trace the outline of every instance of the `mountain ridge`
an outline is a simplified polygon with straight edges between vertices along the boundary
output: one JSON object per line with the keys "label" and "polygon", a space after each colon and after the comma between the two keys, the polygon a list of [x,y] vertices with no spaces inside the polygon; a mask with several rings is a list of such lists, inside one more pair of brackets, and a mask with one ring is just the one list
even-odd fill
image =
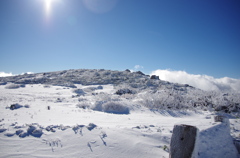
{"label": "mountain ridge", "polygon": [[193,87],[186,84],[171,83],[167,81],[164,81],[160,79],[153,79],[148,75],[143,74],[141,71],[134,72],[130,72],[128,69],[124,71],[111,70],[99,69],[69,69],[71,70],[66,70],[50,72],[46,72],[31,74],[25,74],[21,75],[4,77],[0,77],[0,84],[3,85],[8,83],[6,82],[11,82],[17,84],[42,84],[57,85],[69,87],[75,87],[74,84],[91,85],[97,85],[112,84],[116,85],[125,84],[129,84],[130,87],[135,88],[141,88],[145,89],[148,87],[155,87],[157,88],[162,85],[175,85],[175,88],[184,88],[188,87],[193,88]]}

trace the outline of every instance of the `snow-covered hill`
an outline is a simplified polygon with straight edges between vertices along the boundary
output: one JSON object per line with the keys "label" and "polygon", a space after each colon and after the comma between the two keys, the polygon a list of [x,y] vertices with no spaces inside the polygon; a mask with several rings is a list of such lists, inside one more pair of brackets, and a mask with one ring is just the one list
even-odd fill
{"label": "snow-covered hill", "polygon": [[[123,71],[116,71],[100,69],[79,69],[77,70],[69,70],[45,73],[27,74],[15,76],[5,77],[0,77],[0,84],[6,84],[7,82],[11,82],[17,84],[46,84],[62,86],[71,87],[75,87],[74,84],[91,85],[114,84],[114,85],[127,84],[132,87],[135,88],[141,88],[155,87],[155,88],[159,87],[164,84],[165,85],[174,85],[170,83],[158,80],[150,80],[150,77],[148,75],[144,75],[141,71],[135,72],[130,72],[129,70]],[[175,84],[177,89],[177,87],[190,87],[187,85],[183,85]]]}
{"label": "snow-covered hill", "polygon": [[[175,84],[156,79],[150,79],[150,77],[139,72],[100,70],[85,70],[80,69],[46,73],[30,74],[0,78],[0,157],[118,157],[168,157],[170,142],[174,124],[183,124],[194,125],[199,129],[198,152],[197,157],[239,157],[238,153],[232,141],[240,139],[240,120],[236,117],[239,116],[239,94],[228,92],[206,92],[187,85]],[[212,119],[216,115],[222,115],[229,119],[229,123],[217,123]]]}

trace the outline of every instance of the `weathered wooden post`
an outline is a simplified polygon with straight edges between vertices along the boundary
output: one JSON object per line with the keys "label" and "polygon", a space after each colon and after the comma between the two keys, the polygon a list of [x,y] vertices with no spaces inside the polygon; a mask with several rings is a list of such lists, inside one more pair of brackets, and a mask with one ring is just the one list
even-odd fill
{"label": "weathered wooden post", "polygon": [[197,138],[198,129],[194,126],[186,125],[183,124],[179,125],[175,125],[173,130],[173,134],[171,139],[170,148],[170,153],[169,157],[172,158],[191,158],[195,147],[196,138]]}
{"label": "weathered wooden post", "polygon": [[223,116],[217,115],[215,116],[214,117],[214,121],[217,122],[224,122],[224,118],[225,119]]}

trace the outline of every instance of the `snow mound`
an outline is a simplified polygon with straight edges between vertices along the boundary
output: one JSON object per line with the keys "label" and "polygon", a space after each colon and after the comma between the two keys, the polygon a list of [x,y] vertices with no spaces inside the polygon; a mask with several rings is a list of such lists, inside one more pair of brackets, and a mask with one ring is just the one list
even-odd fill
{"label": "snow mound", "polygon": [[232,158],[237,157],[238,153],[236,148],[233,143],[233,139],[230,134],[229,122],[227,123],[217,123],[213,126],[204,130],[203,130],[199,133],[198,144],[198,158],[215,157],[221,157]]}

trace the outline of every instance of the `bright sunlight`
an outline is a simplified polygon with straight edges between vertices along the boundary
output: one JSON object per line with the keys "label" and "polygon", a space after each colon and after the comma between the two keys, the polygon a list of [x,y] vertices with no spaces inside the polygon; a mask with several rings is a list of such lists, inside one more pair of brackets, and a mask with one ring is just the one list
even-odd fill
{"label": "bright sunlight", "polygon": [[53,5],[55,3],[58,1],[58,2],[61,0],[44,0],[45,10],[46,16],[49,17],[52,11]]}
{"label": "bright sunlight", "polygon": [[47,16],[49,16],[51,11],[51,7],[52,3],[54,0],[44,0],[45,2],[45,11]]}

